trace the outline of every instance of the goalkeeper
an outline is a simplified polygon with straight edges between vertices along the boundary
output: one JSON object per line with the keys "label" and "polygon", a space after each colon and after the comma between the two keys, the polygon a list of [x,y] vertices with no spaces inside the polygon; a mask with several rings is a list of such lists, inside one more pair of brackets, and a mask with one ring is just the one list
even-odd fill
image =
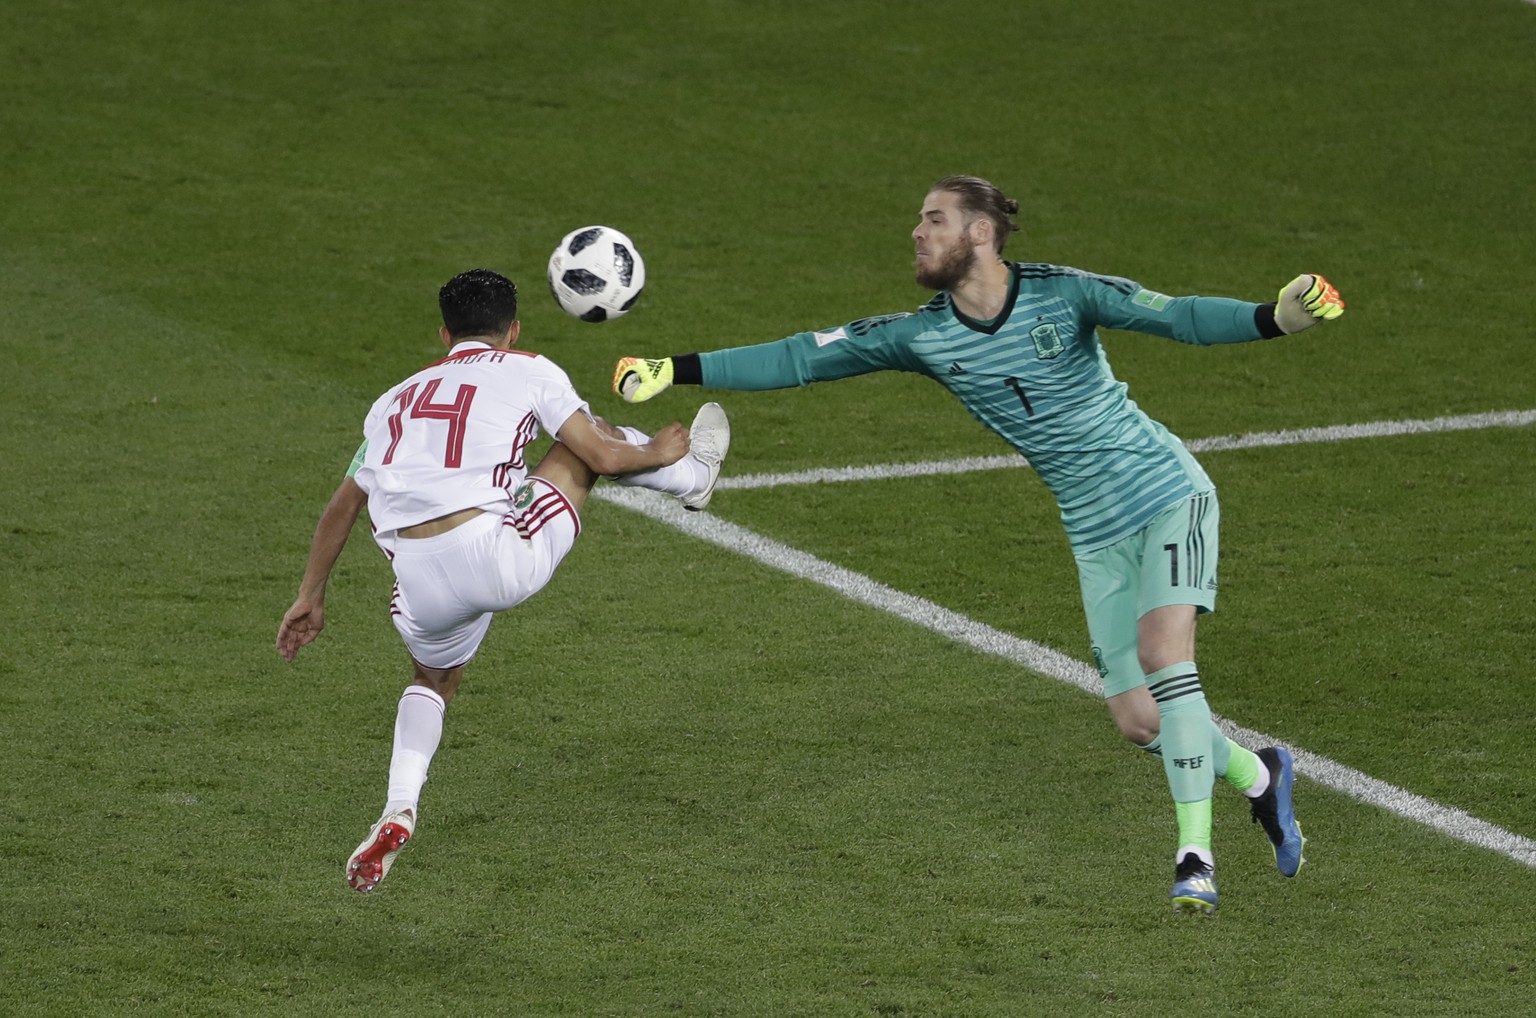
{"label": "goalkeeper", "polygon": [[1096,328],[1133,330],[1200,345],[1235,343],[1292,335],[1343,314],[1344,304],[1335,288],[1317,274],[1300,275],[1280,291],[1276,302],[1258,304],[1218,297],[1166,296],[1124,279],[1054,265],[1005,261],[1001,256],[1019,206],[986,180],[961,176],[939,180],[927,193],[914,231],[917,283],[939,293],[916,312],[876,317],[758,345],[653,359],[623,358],[615,368],[614,390],[630,403],[650,399],[676,383],[737,390],[769,390],[889,369],[923,374],[946,386],[976,418],[1025,456],[1056,498],[1077,565],[1088,628],[1109,711],[1125,738],[1161,760],[1176,808],[1178,837],[1171,899],[1175,908],[1209,912],[1217,908],[1211,801],[1217,777],[1243,792],[1270,842],[1281,874],[1294,877],[1303,862],[1303,839],[1292,805],[1293,761],[1282,746],[1251,751],[1227,739],[1212,719],[1195,661],[1196,618],[1216,606],[1219,510],[1213,483],[1178,438],[1139,409],[1110,371]]}

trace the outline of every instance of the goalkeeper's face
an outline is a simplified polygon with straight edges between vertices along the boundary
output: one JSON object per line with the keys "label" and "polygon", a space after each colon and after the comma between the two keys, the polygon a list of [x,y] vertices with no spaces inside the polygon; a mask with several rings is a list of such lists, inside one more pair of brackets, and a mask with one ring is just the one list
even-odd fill
{"label": "goalkeeper's face", "polygon": [[925,199],[919,223],[912,233],[915,247],[915,276],[918,285],[937,290],[953,289],[965,279],[976,263],[975,243],[968,223],[958,206],[958,196],[951,192],[931,192]]}

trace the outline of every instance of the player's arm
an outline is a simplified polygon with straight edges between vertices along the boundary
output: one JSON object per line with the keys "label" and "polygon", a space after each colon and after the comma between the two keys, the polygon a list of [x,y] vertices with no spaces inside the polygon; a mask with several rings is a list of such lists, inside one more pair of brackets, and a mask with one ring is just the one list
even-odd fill
{"label": "player's arm", "polygon": [[675,422],[657,432],[645,446],[637,446],[628,441],[620,430],[593,415],[587,402],[580,397],[564,370],[546,357],[537,357],[523,370],[538,423],[598,475],[618,475],[670,465],[686,455],[689,447],[687,430]]}
{"label": "player's arm", "polygon": [[1228,298],[1197,296],[1169,297],[1122,279],[1084,274],[1075,280],[1094,325],[1143,332],[1197,345],[1236,343],[1295,334],[1321,321],[1336,318],[1343,313],[1344,303],[1338,293],[1323,277],[1312,274],[1300,275],[1281,291],[1276,303],[1258,304]]}
{"label": "player's arm", "polygon": [[628,402],[646,401],[676,383],[743,391],[758,391],[800,386],[888,369],[920,371],[920,365],[910,356],[905,340],[915,327],[915,316],[904,314],[856,321],[834,329],[800,333],[772,342],[700,353],[683,354],[657,360],[625,357],[615,367],[613,390]]}
{"label": "player's arm", "polygon": [[593,416],[584,408],[570,416],[557,432],[558,439],[599,475],[618,475],[670,465],[687,454],[689,446],[687,429],[677,422],[672,422],[654,435],[649,443],[638,446],[627,441],[619,431],[607,422]]}
{"label": "player's arm", "polygon": [[323,511],[313,537],[305,571],[296,600],[283,617],[276,641],[277,648],[285,660],[293,661],[301,647],[312,642],[324,627],[324,599],[331,572],[367,499],[366,494],[349,473],[338,487]]}

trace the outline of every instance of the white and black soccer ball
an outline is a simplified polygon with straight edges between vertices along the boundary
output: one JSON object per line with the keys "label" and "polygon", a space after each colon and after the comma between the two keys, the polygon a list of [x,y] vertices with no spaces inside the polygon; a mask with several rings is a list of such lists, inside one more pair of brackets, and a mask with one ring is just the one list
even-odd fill
{"label": "white and black soccer ball", "polygon": [[552,294],[564,311],[586,322],[603,322],[622,316],[634,306],[644,288],[645,280],[644,262],[632,241],[622,232],[606,226],[587,226],[567,234],[553,252],[548,262],[548,279]]}

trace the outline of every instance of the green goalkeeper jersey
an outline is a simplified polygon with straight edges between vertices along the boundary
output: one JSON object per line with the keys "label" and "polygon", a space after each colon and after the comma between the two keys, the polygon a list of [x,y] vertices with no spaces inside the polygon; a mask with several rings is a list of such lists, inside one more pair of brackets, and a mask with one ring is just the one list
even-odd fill
{"label": "green goalkeeper jersey", "polygon": [[1201,345],[1249,341],[1262,337],[1254,315],[1259,305],[1226,298],[1161,295],[1127,280],[1054,265],[1009,262],[1012,280],[1001,314],[991,322],[973,321],[958,311],[945,291],[915,312],[862,319],[837,328],[800,333],[775,342],[699,354],[702,385],[743,391],[774,389],[889,369],[925,374],[948,388],[976,418],[1021,452],[1055,496],[1068,537],[1077,552],[1098,550],[1138,531],[1175,501],[1214,487],[1204,471],[1177,438],[1139,409],[1113,375],[1096,331],[1097,327],[1132,330]]}

